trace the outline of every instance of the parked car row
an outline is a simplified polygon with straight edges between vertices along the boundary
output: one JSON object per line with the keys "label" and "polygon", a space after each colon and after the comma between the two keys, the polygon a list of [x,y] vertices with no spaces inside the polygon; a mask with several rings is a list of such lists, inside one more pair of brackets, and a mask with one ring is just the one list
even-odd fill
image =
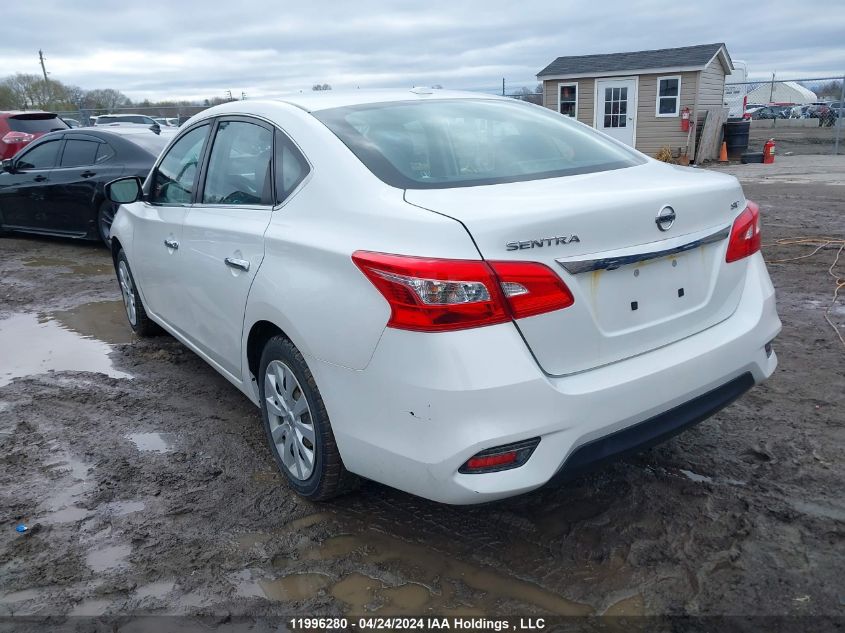
{"label": "parked car row", "polygon": [[[171,136],[155,134],[144,126],[131,127],[61,128],[56,131],[41,134],[13,157],[4,159],[0,173],[0,232],[9,231],[44,234],[87,239],[99,239],[108,244],[116,206],[107,200],[103,187],[110,181],[123,176],[146,177],[156,158],[169,140]],[[45,122],[51,119],[34,119]]]}
{"label": "parked car row", "polygon": [[841,109],[839,102],[825,103],[818,103],[792,106],[786,105],[771,105],[765,106],[756,104],[748,106],[745,113],[755,120],[774,119],[819,119],[819,126],[827,126],[835,124],[836,120],[840,115]]}

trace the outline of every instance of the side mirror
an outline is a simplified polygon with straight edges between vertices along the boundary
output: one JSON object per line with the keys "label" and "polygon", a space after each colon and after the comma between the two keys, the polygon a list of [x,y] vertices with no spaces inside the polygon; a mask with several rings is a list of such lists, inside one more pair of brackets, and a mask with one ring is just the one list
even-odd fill
{"label": "side mirror", "polygon": [[161,127],[158,123],[154,123],[154,124],[150,126],[150,130],[155,133],[155,134],[160,135],[161,131]]}
{"label": "side mirror", "polygon": [[12,159],[4,159],[2,162],[2,171],[12,173],[14,172],[13,162]]}
{"label": "side mirror", "polygon": [[138,201],[142,196],[142,184],[140,178],[136,177],[128,177],[115,180],[105,185],[105,192],[108,199],[113,202],[119,204],[129,204]]}

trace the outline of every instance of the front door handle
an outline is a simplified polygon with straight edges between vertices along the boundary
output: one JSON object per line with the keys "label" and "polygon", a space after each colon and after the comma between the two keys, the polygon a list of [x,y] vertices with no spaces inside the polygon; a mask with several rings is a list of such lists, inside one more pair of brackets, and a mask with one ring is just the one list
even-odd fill
{"label": "front door handle", "polygon": [[96,172],[90,171],[86,171],[79,174],[84,178],[88,178],[92,177],[96,175]]}
{"label": "front door handle", "polygon": [[244,271],[248,271],[250,267],[249,261],[245,260],[228,257],[226,257],[224,261],[225,261],[226,265],[232,268],[236,268]]}
{"label": "front door handle", "polygon": [[167,248],[171,249],[176,250],[179,248],[179,243],[177,240],[169,239],[165,239],[164,244]]}
{"label": "front door handle", "polygon": [[33,178],[34,182],[43,182],[47,180],[47,177],[43,175],[38,175]]}

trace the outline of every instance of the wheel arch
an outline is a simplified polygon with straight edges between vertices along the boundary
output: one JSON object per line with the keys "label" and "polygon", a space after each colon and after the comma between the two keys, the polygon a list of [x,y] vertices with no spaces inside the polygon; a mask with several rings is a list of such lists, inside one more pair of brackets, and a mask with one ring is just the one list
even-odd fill
{"label": "wheel arch", "polygon": [[254,380],[258,380],[259,368],[262,353],[265,346],[268,341],[275,336],[280,335],[290,341],[290,337],[278,326],[274,323],[270,321],[261,319],[255,322],[251,327],[246,340],[246,355],[248,371],[250,375]]}

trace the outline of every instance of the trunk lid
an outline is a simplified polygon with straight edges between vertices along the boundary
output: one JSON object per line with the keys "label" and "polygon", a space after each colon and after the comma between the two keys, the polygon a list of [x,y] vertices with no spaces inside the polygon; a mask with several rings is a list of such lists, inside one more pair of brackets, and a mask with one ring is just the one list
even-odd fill
{"label": "trunk lid", "polygon": [[[643,165],[606,172],[506,184],[442,189],[408,189],[405,194],[406,202],[452,217],[465,225],[485,260],[541,261],[561,276],[576,298],[573,307],[517,320],[517,326],[545,373],[562,376],[604,365],[660,347],[706,329],[730,316],[738,306],[746,269],[745,263],[726,264],[727,230],[746,203],[737,179],[724,175],[649,161]],[[667,205],[674,210],[676,218],[666,232],[659,229],[655,217]]]}

